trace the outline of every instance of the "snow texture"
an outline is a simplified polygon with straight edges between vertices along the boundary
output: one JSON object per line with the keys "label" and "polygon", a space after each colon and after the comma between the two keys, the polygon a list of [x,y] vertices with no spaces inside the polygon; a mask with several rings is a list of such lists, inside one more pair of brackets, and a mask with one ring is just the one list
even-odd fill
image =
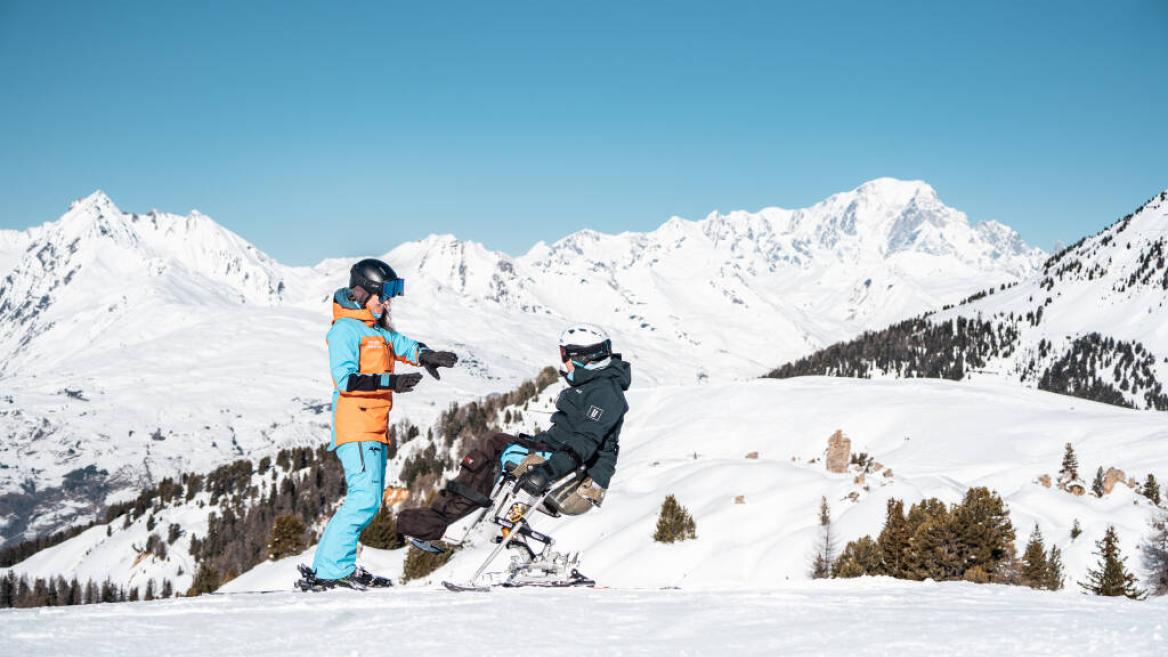
{"label": "snow texture", "polygon": [[396,590],[369,592],[239,594],[150,602],[29,610],[4,610],[0,615],[0,646],[5,654],[47,657],[83,654],[128,657],[231,655],[286,657],[332,655],[385,655],[438,654],[448,657],[526,654],[569,655],[776,655],[826,657],[887,656],[906,657],[1095,654],[1158,657],[1168,652],[1168,599],[1139,603],[1122,599],[1072,598],[1014,587],[957,583],[904,583],[881,578],[846,581],[822,581],[772,590],[526,590],[458,594],[435,590]]}
{"label": "snow texture", "polygon": [[[888,498],[904,499],[908,505],[930,496],[955,504],[970,486],[987,486],[1000,493],[1010,509],[1019,552],[1037,522],[1048,544],[1061,547],[1067,579],[1063,597],[1081,595],[1076,584],[1096,562],[1095,543],[1109,525],[1115,525],[1129,566],[1139,575],[1137,547],[1155,507],[1135,490],[1120,484],[1106,497],[1078,496],[1038,483],[1043,473],[1056,478],[1066,441],[1074,444],[1083,474],[1113,465],[1142,480],[1145,472],[1168,473],[1168,414],[1134,411],[1010,385],[921,380],[863,380],[810,377],[632,390],[618,469],[603,507],[581,516],[555,519],[535,515],[534,526],[555,536],[558,550],[583,553],[581,571],[604,585],[623,588],[692,587],[743,588],[780,587],[807,579],[817,537],[817,510],[821,495],[829,500],[840,550],[846,541],[880,532]],[[172,545],[167,561],[140,554],[150,532],[143,517],[126,529],[115,518],[108,538],[104,524],[37,554],[12,568],[31,577],[72,573],[144,588],[147,579],[171,578],[180,592],[191,584],[189,534],[206,535],[206,492],[188,504],[165,509],[155,517],[160,531],[177,521],[189,532]],[[224,585],[223,591],[284,590],[297,578],[296,563],[311,562],[311,553],[262,564]],[[667,494],[673,494],[695,515],[698,539],[665,546],[652,540],[657,514]],[[867,473],[827,473],[823,460],[828,437],[840,428],[852,439],[852,453],[866,452],[884,468]],[[489,526],[475,541],[429,578],[410,586],[435,586],[440,580],[469,578],[491,547]],[[386,552],[365,548],[359,560],[375,572],[399,579],[405,550]],[[554,388],[532,406],[525,422],[534,422],[551,411]],[[1073,541],[1069,532],[1077,519],[1084,533]],[[388,466],[391,481],[399,472],[400,459]],[[463,525],[455,525],[447,535],[461,537]],[[531,425],[504,426],[514,433]]]}

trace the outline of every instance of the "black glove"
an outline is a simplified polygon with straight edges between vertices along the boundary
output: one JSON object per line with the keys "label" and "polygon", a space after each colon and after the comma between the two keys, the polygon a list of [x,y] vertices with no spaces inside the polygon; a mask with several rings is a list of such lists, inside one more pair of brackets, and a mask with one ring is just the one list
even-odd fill
{"label": "black glove", "polygon": [[451,368],[457,363],[458,358],[455,353],[447,351],[434,351],[426,349],[421,351],[419,355],[419,363],[424,366],[427,372],[436,379],[441,379],[437,368],[442,367]]}
{"label": "black glove", "polygon": [[383,375],[384,381],[381,387],[393,390],[394,392],[403,393],[412,391],[422,379],[422,375],[416,372],[402,375],[389,374]]}
{"label": "black glove", "polygon": [[552,482],[552,476],[550,470],[545,463],[540,465],[529,467],[519,479],[517,484],[520,489],[534,496],[539,496],[546,492],[550,487]]}

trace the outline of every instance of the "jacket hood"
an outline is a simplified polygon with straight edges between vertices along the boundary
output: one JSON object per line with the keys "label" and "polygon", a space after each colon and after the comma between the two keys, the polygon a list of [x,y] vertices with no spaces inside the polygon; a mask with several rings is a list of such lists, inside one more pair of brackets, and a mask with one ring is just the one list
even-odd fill
{"label": "jacket hood", "polygon": [[361,310],[362,308],[353,297],[349,288],[342,287],[336,290],[333,296],[333,301],[344,309],[349,310]]}
{"label": "jacket hood", "polygon": [[622,390],[628,390],[631,383],[631,365],[618,354],[613,354],[609,365],[600,369],[591,370],[583,368],[575,368],[570,378],[565,377],[569,385],[576,386],[601,378],[611,378],[619,385]]}
{"label": "jacket hood", "polygon": [[334,293],[332,306],[333,316],[333,322],[343,318],[355,319],[364,323],[369,326],[374,326],[378,321],[369,310],[359,305],[352,297],[348,288],[341,288]]}

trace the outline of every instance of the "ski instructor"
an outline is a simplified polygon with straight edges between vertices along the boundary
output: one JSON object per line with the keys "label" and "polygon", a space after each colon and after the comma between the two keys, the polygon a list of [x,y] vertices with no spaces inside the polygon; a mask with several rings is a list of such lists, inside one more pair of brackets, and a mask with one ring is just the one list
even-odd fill
{"label": "ski instructor", "polygon": [[420,373],[395,374],[395,361],[423,367],[437,380],[439,367],[454,367],[458,356],[449,351],[435,351],[393,329],[390,308],[392,298],[404,294],[404,282],[387,263],[376,259],[363,259],[351,267],[349,285],[336,291],[333,298],[333,323],[327,335],[330,371],[333,382],[333,426],[330,450],[334,450],[343,467],[347,490],[343,503],[326,526],[316,550],[312,568],[301,565],[301,587],[319,589],[339,586],[360,589],[372,586],[388,586],[391,582],[355,565],[358,538],[380,509],[384,487],[388,442],[388,421],[394,394],[411,392],[423,377]]}

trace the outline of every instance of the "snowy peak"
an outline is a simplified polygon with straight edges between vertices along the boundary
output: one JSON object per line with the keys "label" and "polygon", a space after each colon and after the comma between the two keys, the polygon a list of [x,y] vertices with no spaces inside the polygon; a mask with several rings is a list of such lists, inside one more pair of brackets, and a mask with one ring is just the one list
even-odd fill
{"label": "snowy peak", "polygon": [[[253,303],[270,305],[281,302],[285,291],[285,269],[246,241],[197,212],[185,217],[153,211],[145,215],[123,213],[105,193],[98,191],[71,204],[61,218],[27,232],[23,253],[13,258],[0,287],[0,354],[10,356],[0,367],[0,371],[13,369],[15,360],[36,357],[35,338],[52,330],[64,340],[74,328],[91,334],[120,316],[141,314],[144,309],[176,304],[213,305]],[[67,340],[70,351],[79,348],[75,340]],[[56,354],[62,347],[45,347]],[[20,237],[8,241],[19,243]]]}

